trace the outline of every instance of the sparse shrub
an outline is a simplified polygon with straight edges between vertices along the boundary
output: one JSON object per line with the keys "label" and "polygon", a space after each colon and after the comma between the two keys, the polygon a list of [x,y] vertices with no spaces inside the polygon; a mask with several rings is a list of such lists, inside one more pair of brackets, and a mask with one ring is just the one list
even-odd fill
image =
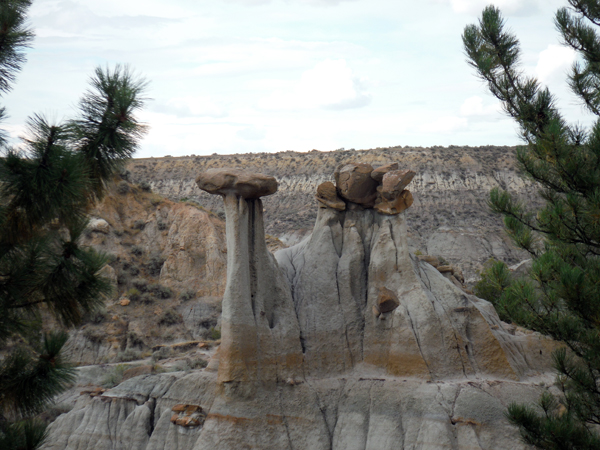
{"label": "sparse shrub", "polygon": [[153,194],[150,199],[150,201],[153,206],[157,206],[158,205],[163,201],[163,197],[157,194]]}
{"label": "sparse shrub", "polygon": [[118,269],[117,272],[117,281],[119,285],[125,285],[129,279],[130,276],[126,271],[122,269]]}
{"label": "sparse shrub", "polygon": [[131,253],[136,256],[142,256],[143,252],[143,248],[141,246],[133,245],[130,250]]}
{"label": "sparse shrub", "polygon": [[151,192],[151,186],[148,182],[144,181],[140,183],[138,185],[141,190],[145,192]]}
{"label": "sparse shrub", "polygon": [[211,340],[217,340],[221,339],[221,330],[217,328],[213,327],[211,327],[209,331],[210,333],[209,337],[210,337]]}
{"label": "sparse shrub", "polygon": [[129,361],[137,360],[141,358],[141,352],[138,350],[130,348],[127,348],[124,352],[119,352],[117,356],[117,360],[122,362]]}
{"label": "sparse shrub", "polygon": [[128,367],[123,364],[117,364],[119,365],[112,366],[110,371],[104,377],[102,382],[102,386],[106,388],[111,388],[117,385],[122,381],[124,372]]}
{"label": "sparse shrub", "polygon": [[118,237],[122,237],[124,233],[124,231],[119,229],[113,229],[112,232]]}
{"label": "sparse shrub", "polygon": [[441,256],[437,256],[438,259],[440,263],[440,265],[448,265],[450,264],[445,258]]}
{"label": "sparse shrub", "polygon": [[205,368],[208,364],[208,362],[204,359],[198,357],[196,358],[190,359],[190,361],[189,366],[193,369],[198,369]]}
{"label": "sparse shrub", "polygon": [[100,330],[96,328],[92,327],[88,327],[83,330],[83,334],[86,339],[93,343],[101,343],[104,339],[105,334]]}
{"label": "sparse shrub", "polygon": [[419,250],[417,250],[413,253],[417,256],[420,256],[424,254]]}
{"label": "sparse shrub", "polygon": [[157,298],[166,299],[171,298],[171,297],[173,293],[171,289],[165,286],[163,286],[159,284],[152,284],[148,286],[148,291],[153,293]]}
{"label": "sparse shrub", "polygon": [[119,174],[120,178],[121,178],[124,180],[129,180],[131,175],[131,173],[129,170],[125,169],[123,169]]}
{"label": "sparse shrub", "polygon": [[139,300],[140,300],[140,291],[136,288],[130,288],[126,293],[126,295],[131,301],[136,302]]}
{"label": "sparse shrub", "polygon": [[119,257],[116,254],[107,252],[109,253],[106,253],[107,260],[107,264],[112,264],[118,261]]}
{"label": "sparse shrub", "polygon": [[140,293],[145,292],[148,290],[148,282],[146,279],[142,278],[136,278],[132,280],[132,284]]}
{"label": "sparse shrub", "polygon": [[194,299],[196,296],[196,291],[192,290],[193,289],[189,289],[182,292],[179,297],[182,301],[188,301]]}
{"label": "sparse shrub", "polygon": [[172,372],[178,372],[183,371],[187,372],[191,370],[191,368],[188,360],[178,360],[180,361],[176,361],[170,368],[169,371]]}
{"label": "sparse shrub", "polygon": [[168,228],[167,223],[160,219],[158,220],[157,221],[157,227],[159,231],[163,231],[167,229]]}
{"label": "sparse shrub", "polygon": [[180,314],[174,309],[170,308],[163,312],[159,320],[159,325],[163,325],[170,326],[178,324],[182,322],[182,318]]}
{"label": "sparse shrub", "polygon": [[117,190],[118,194],[122,195],[126,195],[130,191],[130,187],[126,180],[121,180],[117,185]]}
{"label": "sparse shrub", "polygon": [[127,346],[128,348],[135,347],[141,348],[145,347],[145,343],[142,337],[141,337],[136,333],[133,331],[129,331],[127,335]]}
{"label": "sparse shrub", "polygon": [[159,275],[165,260],[160,254],[154,253],[149,259],[145,266],[148,271],[150,275],[156,276]]}
{"label": "sparse shrub", "polygon": [[133,229],[142,230],[144,229],[146,224],[144,220],[138,219],[140,220],[135,220],[134,223],[132,227]]}
{"label": "sparse shrub", "polygon": [[74,405],[66,402],[61,402],[63,403],[54,404],[41,413],[39,417],[44,423],[49,424],[53,422],[61,415],[69,412],[73,409]]}
{"label": "sparse shrub", "polygon": [[173,353],[173,351],[171,347],[165,346],[160,348],[152,354],[152,362],[156,362],[160,360],[169,358]]}
{"label": "sparse shrub", "polygon": [[189,198],[187,197],[183,197],[182,199],[181,197],[179,201],[181,202],[185,202],[189,201]]}
{"label": "sparse shrub", "polygon": [[137,265],[133,264],[131,264],[128,269],[128,271],[131,276],[135,276],[139,275],[140,271],[139,267]]}
{"label": "sparse shrub", "polygon": [[143,293],[140,298],[140,302],[146,305],[148,305],[154,303],[154,298],[151,293],[145,292],[147,293]]}
{"label": "sparse shrub", "polygon": [[89,317],[88,321],[94,324],[98,324],[102,323],[106,320],[107,316],[107,310],[103,307],[101,307],[89,313]]}

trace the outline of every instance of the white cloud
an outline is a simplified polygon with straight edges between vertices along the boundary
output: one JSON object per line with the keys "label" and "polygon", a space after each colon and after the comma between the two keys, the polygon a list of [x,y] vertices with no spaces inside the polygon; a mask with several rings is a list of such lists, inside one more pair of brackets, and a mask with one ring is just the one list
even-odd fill
{"label": "white cloud", "polygon": [[453,10],[458,13],[464,13],[474,15],[480,15],[483,9],[488,5],[492,4],[500,9],[504,15],[528,15],[537,11],[539,7],[539,0],[433,0],[439,3],[450,4]]}
{"label": "white cloud", "polygon": [[447,133],[466,128],[468,124],[468,120],[464,117],[448,116],[443,116],[426,123],[419,127],[419,131],[433,133]]}
{"label": "white cloud", "polygon": [[258,103],[260,108],[272,110],[296,110],[320,108],[325,109],[347,109],[363,107],[370,103],[371,95],[367,92],[364,80],[357,77],[347,65],[344,59],[338,60],[328,60],[318,63],[315,67],[304,72],[298,82],[291,84],[287,90],[277,90],[268,97],[263,99]]}
{"label": "white cloud", "polygon": [[236,136],[241,138],[245,140],[261,140],[266,137],[266,133],[264,129],[255,126],[246,127],[241,129],[236,132]]}
{"label": "white cloud", "polygon": [[188,96],[186,97],[178,97],[172,98],[163,103],[159,103],[151,104],[151,108],[158,113],[175,115],[180,118],[195,117],[203,117],[220,118],[227,117],[228,113],[224,106],[217,103],[211,97],[203,96]]}
{"label": "white cloud", "polygon": [[501,110],[500,103],[497,102],[493,104],[484,105],[482,98],[478,96],[474,96],[466,99],[463,103],[460,108],[460,114],[467,117],[474,116],[487,116],[499,113]]}
{"label": "white cloud", "polygon": [[572,49],[567,47],[556,45],[549,45],[546,49],[540,52],[538,62],[535,70],[538,80],[545,83],[550,82],[559,77],[564,80],[565,74],[576,58],[576,52]]}
{"label": "white cloud", "polygon": [[64,36],[70,33],[88,33],[93,29],[103,28],[127,30],[138,28],[157,27],[178,21],[178,20],[161,17],[142,15],[99,15],[92,11],[89,7],[70,0],[64,0],[57,2],[49,2],[33,12],[33,17],[36,28],[36,34],[46,37],[51,36]]}

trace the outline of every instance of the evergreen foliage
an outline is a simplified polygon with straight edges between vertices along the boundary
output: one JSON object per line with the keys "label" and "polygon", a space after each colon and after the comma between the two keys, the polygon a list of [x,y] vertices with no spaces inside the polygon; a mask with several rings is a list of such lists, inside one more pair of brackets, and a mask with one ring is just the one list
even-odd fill
{"label": "evergreen foliage", "polygon": [[[507,192],[497,189],[491,191],[489,203],[494,211],[503,215],[507,231],[517,245],[532,255],[533,263],[528,277],[501,285],[495,295],[499,310],[514,322],[564,342],[566,348],[553,354],[561,395],[559,399],[545,394],[536,406],[512,404],[507,412],[510,420],[519,427],[525,442],[544,449],[600,449],[600,434],[596,426],[600,423],[600,198],[600,119],[588,130],[568,123],[561,115],[550,92],[535,79],[524,75],[519,68],[520,52],[518,39],[504,29],[505,22],[497,8],[490,6],[484,10],[478,24],[467,26],[464,31],[463,42],[469,62],[503,105],[505,111],[518,122],[525,145],[517,149],[517,160],[521,172],[538,185],[540,194],[545,203],[539,211],[532,210]],[[592,114],[600,117],[600,39],[596,29],[600,24],[600,0],[569,0],[571,9],[563,8],[556,13],[555,22],[564,43],[579,52],[580,62],[573,65],[568,84]]]}
{"label": "evergreen foliage", "polygon": [[477,297],[490,301],[495,307],[501,319],[506,321],[510,321],[510,317],[503,311],[502,306],[498,301],[502,295],[505,289],[509,286],[511,281],[509,269],[505,263],[494,259],[491,259],[484,264],[483,269],[480,274],[480,278],[475,285],[473,291]]}
{"label": "evergreen foliage", "polygon": [[[8,353],[0,362],[0,449],[36,449],[45,439],[45,425],[33,417],[74,380],[75,369],[60,356],[68,336],[65,332],[40,333],[42,312],[50,313],[60,323],[66,326],[78,325],[85,315],[93,314],[102,303],[103,295],[110,294],[110,283],[98,274],[107,261],[107,256],[80,246],[79,242],[87,226],[87,214],[94,201],[102,197],[109,182],[136,149],[145,131],[145,126],[136,120],[135,113],[143,106],[145,82],[135,77],[128,68],[119,66],[112,70],[97,67],[87,92],[79,103],[78,118],[55,125],[38,114],[29,119],[21,148],[8,148],[5,134],[0,135],[2,154],[0,158],[0,343]],[[0,94],[8,92],[25,60],[23,49],[31,43],[34,34],[26,26],[26,16],[31,0],[0,0]],[[0,109],[0,120],[5,110]]]}

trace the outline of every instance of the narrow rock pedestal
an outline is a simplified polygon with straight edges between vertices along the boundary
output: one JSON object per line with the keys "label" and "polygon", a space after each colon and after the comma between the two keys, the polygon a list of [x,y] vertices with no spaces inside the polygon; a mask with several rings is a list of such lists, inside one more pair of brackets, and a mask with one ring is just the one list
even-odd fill
{"label": "narrow rock pedestal", "polygon": [[296,377],[301,373],[303,357],[300,342],[300,333],[290,293],[275,260],[266,247],[261,196],[273,194],[276,190],[277,184],[274,178],[236,170],[223,169],[198,175],[197,182],[200,187],[210,193],[223,195],[226,215],[227,261],[227,283],[222,305],[222,340],[219,354],[218,381],[224,383],[236,381],[243,382],[259,382],[283,380]]}

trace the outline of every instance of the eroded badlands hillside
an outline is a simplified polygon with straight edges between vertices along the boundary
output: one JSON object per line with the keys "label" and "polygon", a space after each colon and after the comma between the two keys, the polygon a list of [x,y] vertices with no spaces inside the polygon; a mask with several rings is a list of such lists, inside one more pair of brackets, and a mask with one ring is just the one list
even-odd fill
{"label": "eroded badlands hillside", "polygon": [[59,417],[51,426],[44,450],[230,450],[234,449],[381,450],[527,450],[503,414],[508,403],[518,401],[533,401],[550,388],[551,351],[560,345],[540,335],[501,322],[491,303],[467,293],[426,261],[411,254],[408,247],[406,217],[410,216],[411,192],[406,188],[415,173],[391,164],[374,171],[370,165],[357,163],[346,165],[335,173],[336,184],[320,184],[317,217],[311,237],[296,245],[270,253],[265,239],[262,197],[274,193],[278,185],[273,177],[228,169],[207,172],[198,176],[198,186],[223,200],[226,214],[227,278],[222,304],[222,340],[205,369],[157,374],[145,372],[107,391],[84,391],[70,412]]}
{"label": "eroded badlands hillside", "polygon": [[527,258],[512,248],[503,232],[500,218],[490,213],[486,203],[490,189],[498,185],[517,193],[529,202],[536,203],[535,188],[520,177],[515,168],[515,147],[416,147],[396,147],[365,150],[340,150],[328,152],[313,151],[305,153],[290,151],[275,153],[174,157],[135,159],[130,164],[131,182],[148,182],[154,191],[173,200],[185,198],[197,201],[204,207],[218,213],[223,211],[221,199],[202,192],[196,186],[195,179],[198,174],[210,168],[229,167],[246,169],[278,177],[279,185],[278,193],[264,199],[266,232],[290,244],[296,243],[311,231],[316,217],[314,194],[319,183],[331,180],[335,167],[342,163],[360,161],[377,167],[390,162],[398,162],[417,173],[411,185],[415,201],[408,220],[410,249],[433,255],[440,255],[462,268],[468,279],[473,280],[482,263],[491,257],[502,259],[511,264]]}

